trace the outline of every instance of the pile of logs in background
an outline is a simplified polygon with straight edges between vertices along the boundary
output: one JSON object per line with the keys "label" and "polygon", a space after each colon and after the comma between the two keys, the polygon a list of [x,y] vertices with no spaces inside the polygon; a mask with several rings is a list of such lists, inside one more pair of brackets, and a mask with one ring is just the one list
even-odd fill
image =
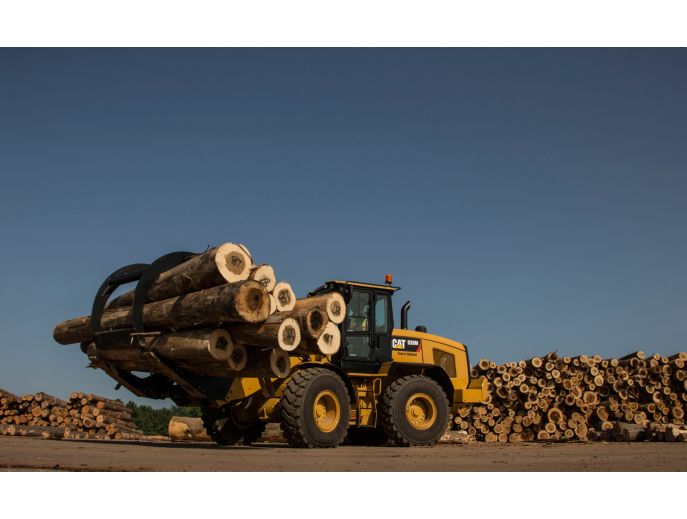
{"label": "pile of logs in background", "polygon": [[[142,310],[143,322],[146,330],[144,347],[128,336],[118,344],[106,346],[94,342],[90,315],[58,323],[53,332],[54,339],[61,344],[81,343],[93,366],[107,371],[113,367],[127,371],[164,372],[157,359],[200,375],[223,376],[231,375],[285,377],[290,369],[289,355],[302,353],[330,355],[339,351],[341,337],[338,327],[345,317],[345,303],[339,293],[298,299],[288,283],[277,281],[273,267],[267,264],[255,265],[245,245],[226,243],[196,256],[160,275],[149,291],[147,301]],[[105,331],[131,327],[134,292],[129,291],[110,301],[100,323]]]}
{"label": "pile of logs in background", "polygon": [[17,396],[0,388],[0,434],[16,436],[35,436],[50,438],[135,439],[144,439],[144,435],[134,424],[130,412],[123,403],[95,395],[74,392],[66,401],[44,393],[39,393]]}
{"label": "pile of logs in background", "polygon": [[603,359],[599,356],[560,357],[555,353],[518,362],[509,362],[500,366],[483,358],[473,370],[472,376],[486,376],[489,387],[488,403],[462,407],[453,419],[453,428],[465,431],[477,440],[499,442],[589,440],[624,441],[647,440],[670,441],[687,440],[687,430],[684,426],[684,409],[687,404],[687,353],[682,352],[667,358],[657,354],[649,356],[640,351],[616,359]]}

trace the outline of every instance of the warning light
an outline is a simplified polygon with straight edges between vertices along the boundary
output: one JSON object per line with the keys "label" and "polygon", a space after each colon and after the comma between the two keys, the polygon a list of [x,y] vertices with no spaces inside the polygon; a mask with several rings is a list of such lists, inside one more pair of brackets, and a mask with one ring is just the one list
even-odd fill
{"label": "warning light", "polygon": [[392,275],[390,274],[386,274],[385,279],[385,283],[389,285],[391,285],[393,281]]}

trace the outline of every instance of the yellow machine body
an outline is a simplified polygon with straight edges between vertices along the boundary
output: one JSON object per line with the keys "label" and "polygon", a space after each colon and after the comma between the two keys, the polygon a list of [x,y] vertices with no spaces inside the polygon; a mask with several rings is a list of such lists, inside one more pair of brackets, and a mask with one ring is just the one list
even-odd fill
{"label": "yellow machine body", "polygon": [[[330,362],[330,357],[313,355],[301,357],[291,357],[292,371],[300,367],[316,365],[334,370],[345,378],[351,394],[351,414],[348,420],[351,426],[377,427],[377,408],[381,400],[382,392],[389,378],[400,374],[423,374],[435,379],[447,394],[453,414],[462,404],[483,402],[487,396],[487,380],[483,377],[471,379],[466,345],[429,333],[394,328],[392,334],[392,361],[382,365],[378,373],[344,373]],[[275,410],[288,379],[282,380],[274,379],[268,380],[249,377],[235,378],[225,401],[251,400],[261,420],[279,422]]]}

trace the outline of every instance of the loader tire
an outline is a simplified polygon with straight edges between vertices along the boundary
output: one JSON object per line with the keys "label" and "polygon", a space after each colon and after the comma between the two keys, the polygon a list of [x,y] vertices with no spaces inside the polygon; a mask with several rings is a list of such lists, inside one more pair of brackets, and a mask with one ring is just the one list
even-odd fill
{"label": "loader tire", "polygon": [[291,446],[301,448],[336,447],[342,443],[346,435],[350,411],[349,394],[341,378],[333,371],[322,368],[307,368],[295,372],[287,384],[280,401],[281,429],[287,441]]}
{"label": "loader tire", "polygon": [[433,445],[439,440],[447,427],[449,411],[448,400],[444,391],[435,381],[427,377],[418,375],[413,375],[400,378],[394,381],[385,389],[381,403],[380,416],[382,426],[389,438],[395,445],[400,446]]}
{"label": "loader tire", "polygon": [[234,445],[242,441],[243,445],[249,445],[256,442],[264,433],[266,426],[264,422],[257,420],[249,424],[238,424],[232,419],[231,413],[225,409],[207,408],[202,411],[203,424],[211,439],[220,445]]}

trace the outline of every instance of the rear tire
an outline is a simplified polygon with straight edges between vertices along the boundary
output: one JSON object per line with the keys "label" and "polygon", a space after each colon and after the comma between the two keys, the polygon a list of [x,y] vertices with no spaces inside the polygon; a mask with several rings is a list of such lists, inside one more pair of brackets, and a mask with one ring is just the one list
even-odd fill
{"label": "rear tire", "polygon": [[341,444],[346,436],[350,411],[349,394],[341,378],[333,371],[323,368],[307,368],[295,372],[287,384],[280,401],[281,429],[290,446],[303,448],[326,447],[335,447]]}
{"label": "rear tire", "polygon": [[400,378],[392,382],[385,390],[382,399],[380,417],[383,428],[391,441],[398,446],[433,445],[439,440],[447,427],[449,411],[448,400],[442,388],[433,380],[427,377],[418,375],[413,375]]}

